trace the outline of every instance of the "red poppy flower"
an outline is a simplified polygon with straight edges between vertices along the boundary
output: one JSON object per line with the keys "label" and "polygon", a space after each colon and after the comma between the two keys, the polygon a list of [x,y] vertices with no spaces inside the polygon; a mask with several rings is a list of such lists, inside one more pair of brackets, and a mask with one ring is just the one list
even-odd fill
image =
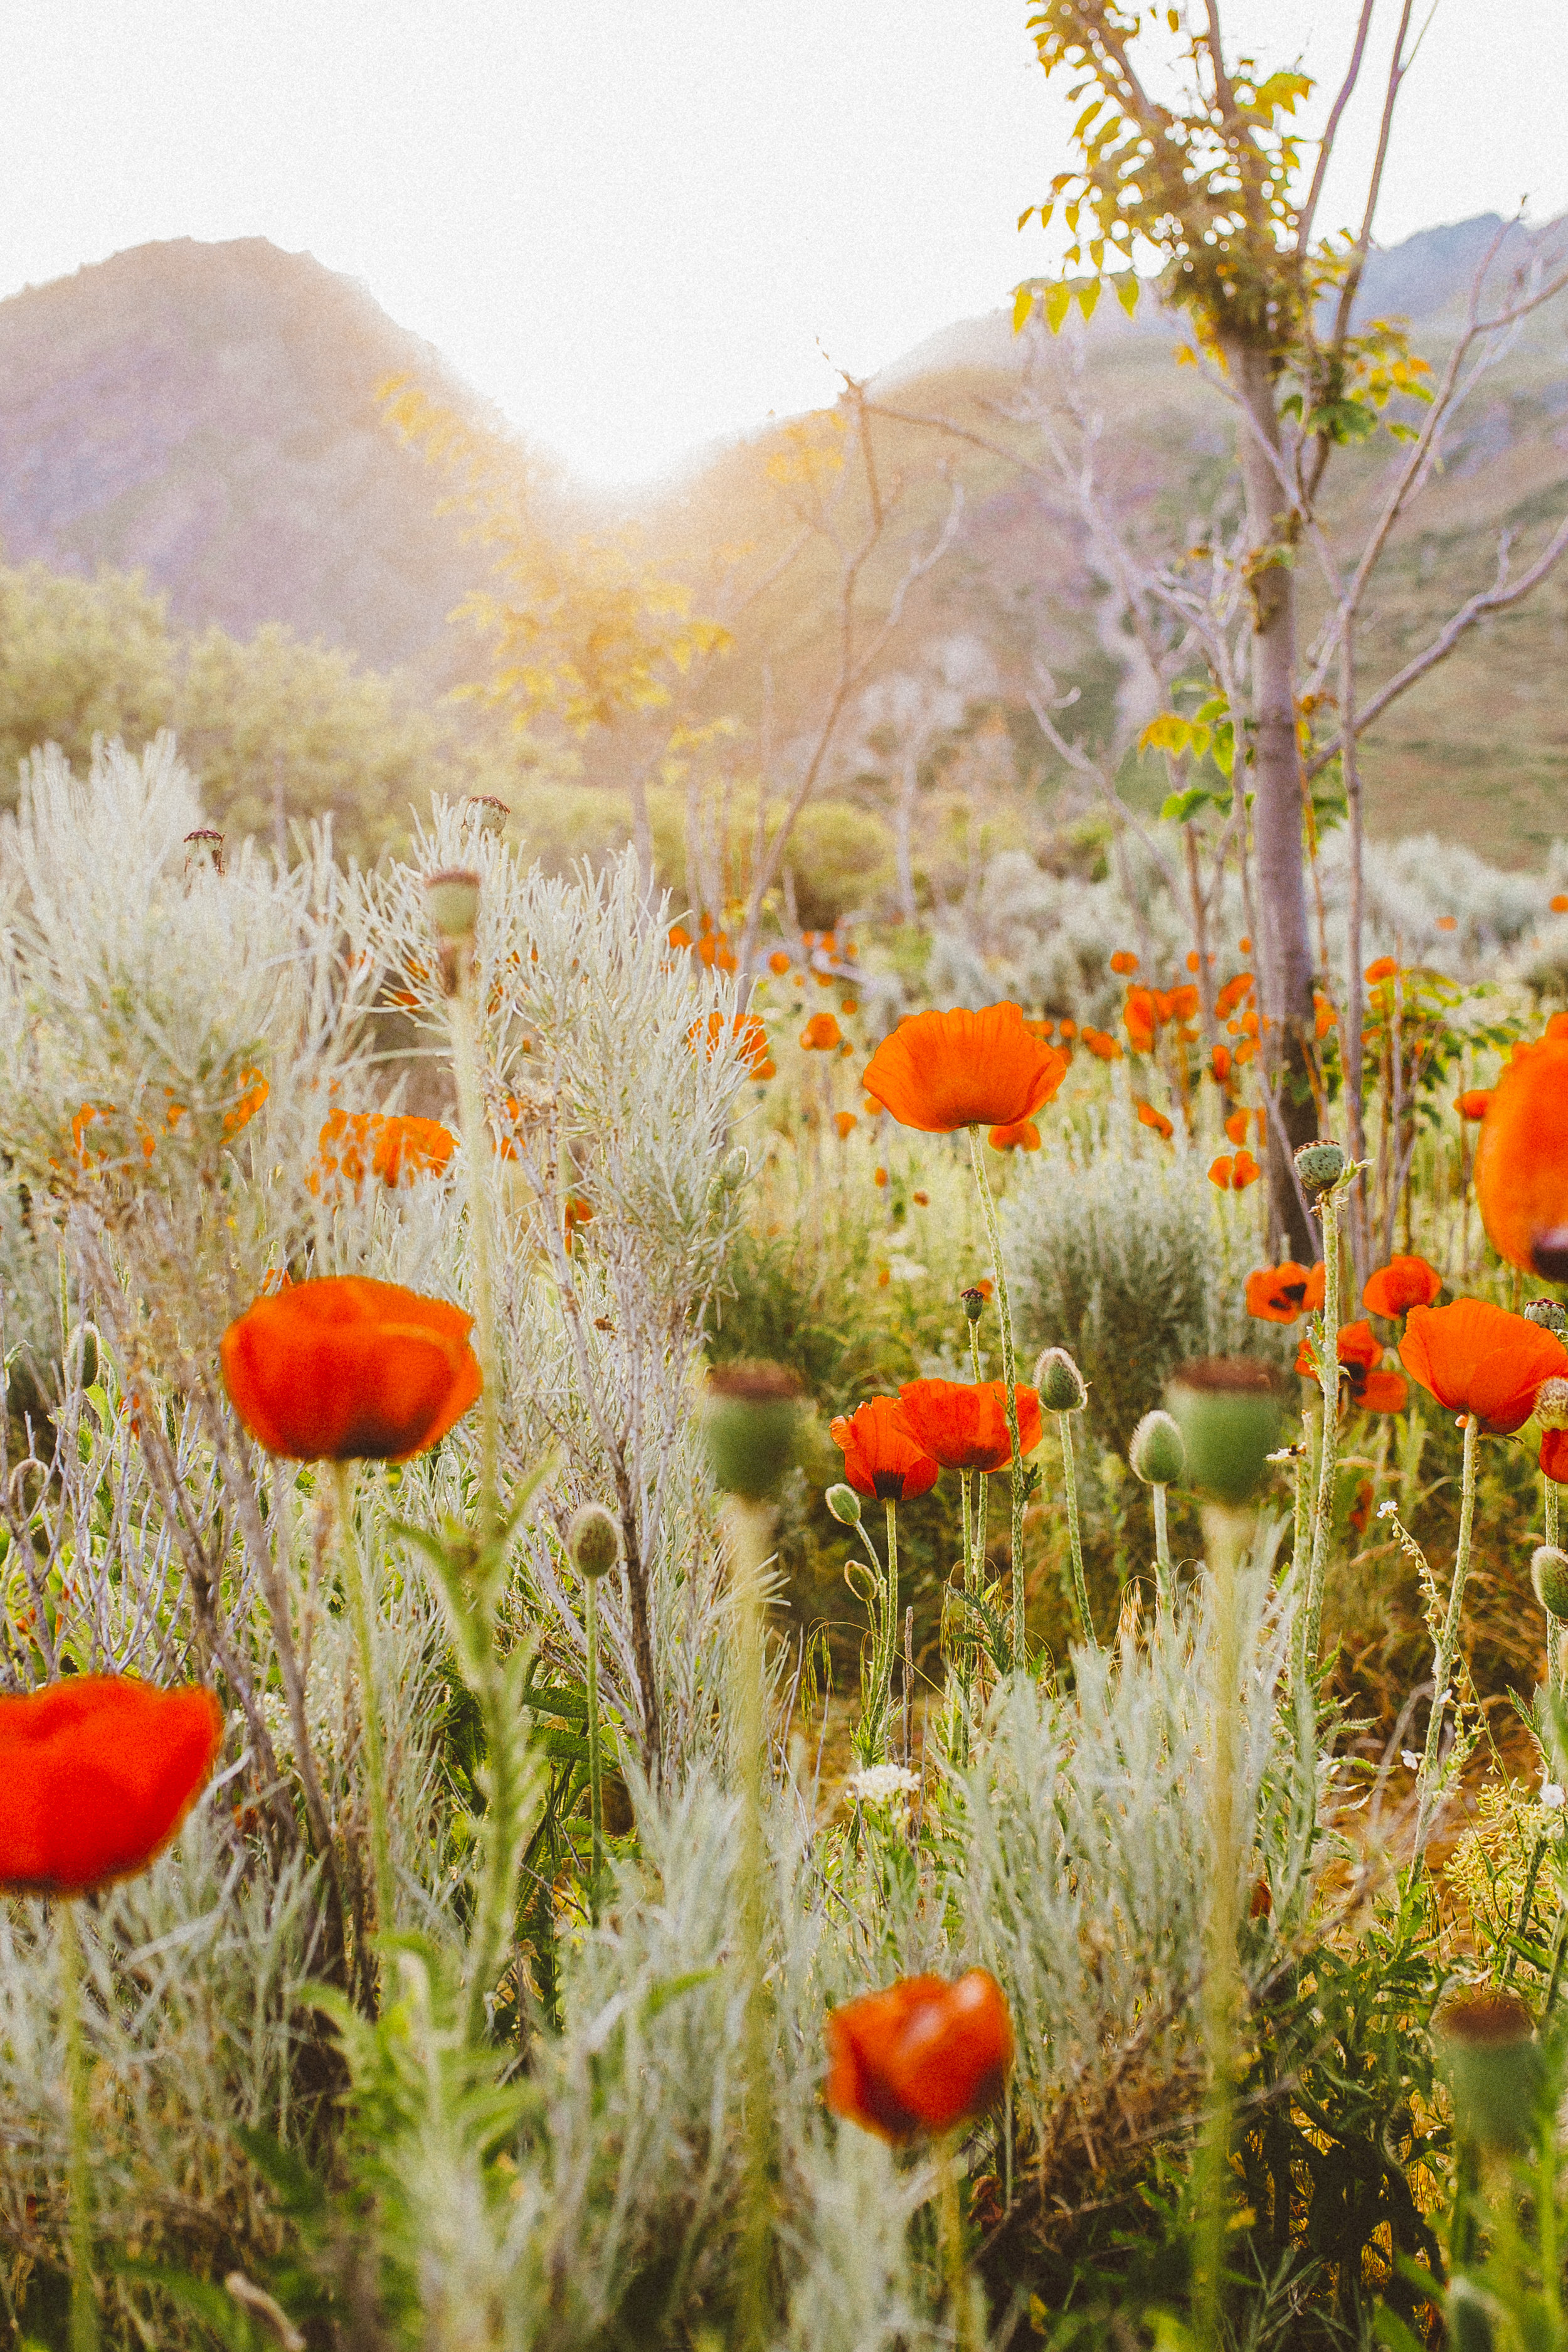
{"label": "red poppy flower", "polygon": [[769,970],[777,976],[783,976],[790,969],[790,958],[787,951],[780,950],[771,952],[768,961]]}
{"label": "red poppy flower", "polygon": [[1466,1090],[1456,1098],[1454,1107],[1459,1117],[1466,1121],[1479,1121],[1484,1119],[1490,1107],[1492,1097],[1492,1089],[1478,1088]]}
{"label": "red poppy flower", "polygon": [[1254,985],[1254,976],[1251,972],[1244,971],[1236,975],[1223,985],[1218,993],[1216,1001],[1216,1012],[1218,1018],[1228,1018],[1244,1000]]}
{"label": "red poppy flower", "polygon": [[23,1697],[0,1696],[0,1884],[11,1891],[82,1894],[139,1871],[167,1843],[208,1779],[222,1741],[223,1714],[212,1692],[195,1685],[169,1690],[120,1676],[78,1675]]}
{"label": "red poppy flower", "polygon": [[841,1139],[845,1140],[859,1122],[857,1114],[847,1110],[841,1110],[834,1115],[834,1125]]}
{"label": "red poppy flower", "polygon": [[1137,970],[1139,960],[1136,953],[1124,950],[1113,952],[1110,959],[1110,970],[1120,975],[1129,975]]}
{"label": "red poppy flower", "polygon": [[1366,967],[1364,977],[1367,982],[1375,985],[1395,978],[1399,971],[1396,958],[1386,956],[1376,960]]}
{"label": "red poppy flower", "polygon": [[1420,1255],[1407,1255],[1394,1256],[1386,1265],[1372,1273],[1364,1287],[1363,1304],[1370,1313],[1392,1318],[1406,1313],[1413,1307],[1433,1305],[1443,1286],[1443,1276]]}
{"label": "red poppy flower", "polygon": [[[1338,1336],[1337,1353],[1343,1387],[1352,1410],[1395,1412],[1404,1410],[1408,1398],[1408,1385],[1403,1375],[1380,1370],[1384,1350],[1369,1322],[1362,1321],[1343,1327]],[[1319,1372],[1315,1350],[1310,1339],[1302,1338],[1294,1368],[1301,1375],[1317,1381]]]}
{"label": "red poppy flower", "polygon": [[268,1451],[293,1460],[403,1459],[431,1448],[476,1401],[482,1387],[480,1369],[466,1339],[473,1318],[454,1305],[364,1276],[337,1276],[308,1281],[257,1299],[224,1334],[219,1353],[225,1387],[244,1427]]}
{"label": "red poppy flower", "polygon": [[939,1476],[940,1466],[907,1433],[900,1422],[898,1400],[880,1396],[860,1405],[852,1415],[836,1417],[830,1424],[830,1434],[844,1454],[844,1478],[861,1496],[898,1502],[926,1493]]}
{"label": "red poppy flower", "polygon": [[[1008,1466],[1012,1457],[1002,1382],[959,1383],[925,1379],[900,1387],[898,1421],[910,1437],[945,1469],[993,1473]],[[1032,1388],[1015,1386],[1021,1455],[1027,1456],[1040,1442],[1042,1427],[1039,1397]]]}
{"label": "red poppy flower", "polygon": [[1568,1281],[1568,1036],[1549,1035],[1518,1055],[1500,1075],[1478,1143],[1475,1166],[1476,1197],[1489,1237],[1507,1262],[1554,1282]]}
{"label": "red poppy flower", "polygon": [[1310,1268],[1290,1260],[1275,1267],[1255,1270],[1248,1278],[1246,1288],[1246,1311],[1256,1318],[1289,1325],[1303,1313],[1321,1309],[1324,1302],[1326,1269],[1321,1261]]}
{"label": "red poppy flower", "polygon": [[1168,1140],[1174,1133],[1173,1122],[1166,1115],[1146,1101],[1134,1098],[1134,1106],[1138,1120]]}
{"label": "red poppy flower", "polygon": [[939,2134],[984,2113],[1000,2096],[1014,2056],[1014,2037],[1006,1997],[989,1972],[975,1969],[950,1983],[932,1974],[910,1978],[835,2009],[824,2021],[831,2065],[824,2095],[831,2111],[889,2140],[904,2140],[924,2133]]}
{"label": "red poppy flower", "polygon": [[1545,1380],[1568,1374],[1568,1350],[1553,1333],[1487,1302],[1466,1297],[1441,1308],[1413,1307],[1398,1352],[1406,1370],[1449,1411],[1478,1416],[1483,1430],[1495,1434],[1511,1434],[1531,1417],[1538,1390]]}
{"label": "red poppy flower", "polygon": [[1123,1058],[1123,1049],[1118,1040],[1107,1033],[1086,1024],[1081,1033],[1083,1045],[1095,1057],[1106,1062],[1113,1062]]}
{"label": "red poppy flower", "polygon": [[988,1140],[990,1148],[998,1151],[1020,1150],[1030,1152],[1038,1151],[1042,1148],[1040,1129],[1032,1119],[1024,1119],[1011,1124],[993,1126],[989,1130]]}
{"label": "red poppy flower", "polygon": [[1542,1432],[1540,1454],[1540,1467],[1543,1475],[1555,1483],[1568,1485],[1568,1429],[1548,1429]]}
{"label": "red poppy flower", "polygon": [[841,1033],[836,1019],[831,1013],[819,1013],[809,1019],[800,1035],[800,1044],[803,1050],[831,1051],[841,1043]]}
{"label": "red poppy flower", "polygon": [[455,1149],[455,1139],[439,1121],[407,1116],[386,1117],[373,1140],[372,1171],[389,1188],[395,1188],[402,1178],[420,1173],[441,1173],[445,1170]]}
{"label": "red poppy flower", "polygon": [[1008,1127],[1028,1119],[1054,1096],[1070,1065],[1064,1054],[1030,1033],[1017,1004],[1006,1002],[980,1010],[930,1011],[904,1020],[877,1049],[863,1075],[864,1087],[903,1124],[927,1132],[953,1132],[968,1126]]}

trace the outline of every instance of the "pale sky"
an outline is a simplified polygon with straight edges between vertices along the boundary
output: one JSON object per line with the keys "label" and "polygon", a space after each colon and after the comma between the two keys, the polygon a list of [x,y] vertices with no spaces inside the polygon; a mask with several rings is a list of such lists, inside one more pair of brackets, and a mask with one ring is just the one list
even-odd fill
{"label": "pale sky", "polygon": [[[0,295],[152,239],[262,236],[363,281],[393,319],[438,345],[465,377],[582,478],[608,484],[653,478],[704,441],[832,399],[838,366],[869,373],[953,320],[990,310],[1049,259],[1039,230],[1019,236],[1015,219],[1065,162],[1065,100],[1043,83],[1027,33],[1023,0],[0,0]],[[1441,0],[1404,97],[1377,231],[1385,244],[1428,225],[1526,204],[1537,221],[1568,208],[1568,0]],[[1338,79],[1356,13],[1354,0],[1228,0],[1227,24],[1261,57]],[[1364,81],[1323,222],[1351,218],[1375,128],[1375,92]]]}

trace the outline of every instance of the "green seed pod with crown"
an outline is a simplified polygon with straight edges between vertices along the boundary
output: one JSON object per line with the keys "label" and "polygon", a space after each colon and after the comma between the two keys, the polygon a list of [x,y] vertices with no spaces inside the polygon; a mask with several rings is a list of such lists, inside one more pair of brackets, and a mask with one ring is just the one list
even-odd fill
{"label": "green seed pod with crown", "polygon": [[1321,1139],[1299,1150],[1295,1155],[1295,1168],[1304,1188],[1311,1195],[1329,1191],[1342,1180],[1350,1163],[1342,1147],[1331,1139]]}
{"label": "green seed pod with crown", "polygon": [[716,1485],[724,1492],[753,1503],[772,1502],[784,1477],[796,1460],[800,1436],[800,1395],[794,1376],[783,1367],[773,1363],[736,1363],[721,1367],[709,1374],[706,1426],[709,1463]]}

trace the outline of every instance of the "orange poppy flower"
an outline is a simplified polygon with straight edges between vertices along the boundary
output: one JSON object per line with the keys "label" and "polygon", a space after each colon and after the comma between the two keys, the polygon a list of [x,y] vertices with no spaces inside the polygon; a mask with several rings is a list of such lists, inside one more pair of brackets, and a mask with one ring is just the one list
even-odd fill
{"label": "orange poppy flower", "polygon": [[171,1839],[209,1777],[222,1742],[224,1717],[213,1693],[196,1685],[166,1690],[135,1679],[112,1675],[75,1675],[25,1696],[0,1696],[0,1884],[9,1891],[76,1895],[143,1869]]}
{"label": "orange poppy flower", "polygon": [[1254,986],[1254,975],[1247,971],[1236,975],[1220,988],[1216,1000],[1216,1012],[1219,1018],[1228,1018],[1242,1002]]}
{"label": "orange poppy flower", "polygon": [[1008,1127],[1028,1119],[1054,1096],[1069,1066],[1066,1055],[1030,1034],[1019,1005],[1006,1001],[975,1013],[960,1007],[945,1013],[931,1011],[903,1020],[877,1049],[863,1075],[863,1086],[903,1124],[927,1132],[953,1132],[968,1126]]}
{"label": "orange poppy flower", "polygon": [[1321,1042],[1337,1025],[1338,1018],[1337,1012],[1331,1000],[1318,992],[1314,992],[1314,1037]]}
{"label": "orange poppy flower", "polygon": [[844,1454],[844,1477],[861,1496],[898,1502],[926,1493],[940,1475],[940,1466],[907,1433],[900,1422],[898,1400],[880,1396],[860,1405],[851,1415],[836,1417],[830,1424],[830,1435]]}
{"label": "orange poppy flower", "polygon": [[1451,915],[1444,915],[1437,918],[1436,927],[1438,930],[1450,933],[1458,929],[1458,919]]}
{"label": "orange poppy flower", "polygon": [[444,1172],[455,1149],[455,1138],[436,1120],[400,1115],[385,1118],[374,1139],[371,1162],[373,1173],[390,1188],[395,1188],[406,1175]]}
{"label": "orange poppy flower", "polygon": [[1366,967],[1364,977],[1368,983],[1376,984],[1395,978],[1399,971],[1396,957],[1386,956],[1376,960]]}
{"label": "orange poppy flower", "polygon": [[1242,1149],[1234,1155],[1222,1155],[1211,1163],[1207,1171],[1210,1181],[1222,1190],[1241,1191],[1259,1180],[1262,1172],[1260,1166],[1249,1150]]}
{"label": "orange poppy flower", "polygon": [[1198,1013],[1200,1001],[1198,989],[1191,984],[1183,984],[1171,992],[1166,1001],[1171,1009],[1167,1017],[1178,1022],[1190,1021]]}
{"label": "orange poppy flower", "polygon": [[878,1166],[873,1172],[873,1183],[877,1189],[885,1189],[888,1182],[888,1173],[885,1168]]}
{"label": "orange poppy flower", "polygon": [[768,969],[777,976],[782,976],[789,971],[791,960],[788,952],[779,949],[768,957]]}
{"label": "orange poppy flower", "polygon": [[1491,1105],[1492,1089],[1477,1088],[1466,1090],[1456,1098],[1454,1107],[1460,1118],[1467,1121],[1479,1121],[1484,1119]]}
{"label": "orange poppy flower", "polygon": [[1548,1429],[1542,1432],[1540,1454],[1540,1467],[1542,1475],[1555,1483],[1568,1485],[1568,1429]]}
{"label": "orange poppy flower", "polygon": [[841,1110],[834,1115],[834,1124],[841,1139],[845,1140],[859,1122],[857,1115],[848,1110]]}
{"label": "orange poppy flower", "polygon": [[1555,914],[1568,913],[1568,893],[1556,893],[1549,902],[1550,911]]}
{"label": "orange poppy flower", "polygon": [[1125,950],[1113,952],[1110,959],[1110,969],[1119,975],[1129,975],[1137,970],[1139,960],[1135,953]]}
{"label": "orange poppy flower", "polygon": [[[231,1136],[241,1131],[265,1105],[269,1096],[268,1083],[258,1069],[253,1067],[241,1071],[238,1081],[239,1092],[224,1115],[223,1125],[225,1133]],[[180,1113],[180,1107],[171,1103],[167,1122],[172,1128]]]}
{"label": "orange poppy flower", "polygon": [[1415,1306],[1431,1306],[1443,1288],[1443,1276],[1420,1255],[1407,1255],[1394,1256],[1387,1265],[1371,1274],[1363,1290],[1363,1304],[1369,1313],[1396,1318]]}
{"label": "orange poppy flower", "polygon": [[1568,1036],[1547,1034],[1501,1071],[1483,1122],[1475,1160],[1475,1187],[1482,1220],[1492,1244],[1510,1264],[1554,1282],[1568,1282]]}
{"label": "orange poppy flower", "polygon": [[1212,1051],[1211,1059],[1212,1074],[1217,1083],[1222,1087],[1226,1085],[1231,1073],[1232,1058],[1230,1049],[1222,1045],[1216,1045]]}
{"label": "orange poppy flower", "polygon": [[1275,1267],[1256,1270],[1248,1278],[1246,1288],[1246,1308],[1251,1317],[1289,1326],[1303,1313],[1321,1309],[1325,1298],[1326,1269],[1321,1260],[1310,1268],[1293,1261],[1287,1261]]}
{"label": "orange poppy flower", "polygon": [[1252,949],[1252,942],[1250,938],[1244,935],[1238,941],[1239,950],[1243,953],[1250,953]]}
{"label": "orange poppy flower", "polygon": [[[737,1014],[728,1023],[728,1031],[739,1040],[742,1056],[754,1078],[774,1075],[768,1035],[764,1023],[756,1014]],[[687,1042],[695,1052],[706,1037],[706,1058],[712,1061],[726,1034],[725,1016],[716,1010],[708,1014],[706,1024],[697,1022],[687,1031]]]}
{"label": "orange poppy flower", "polygon": [[1093,1055],[1108,1063],[1123,1058],[1123,1049],[1119,1041],[1110,1034],[1092,1026],[1085,1025],[1081,1034],[1083,1044]]}
{"label": "orange poppy flower", "polygon": [[478,1398],[482,1383],[479,1365],[467,1341],[473,1318],[449,1303],[365,1276],[336,1276],[308,1281],[259,1298],[224,1333],[219,1356],[226,1391],[244,1426],[267,1451],[294,1460],[404,1459],[434,1446]]}
{"label": "orange poppy flower", "polygon": [[[1007,1467],[1012,1457],[1002,1382],[958,1383],[937,1380],[921,1380],[900,1387],[898,1423],[916,1444],[945,1469],[993,1473]],[[1042,1428],[1039,1394],[1031,1388],[1015,1386],[1021,1456],[1028,1456],[1040,1442]]]}
{"label": "orange poppy flower", "polygon": [[1040,1129],[1033,1120],[1028,1118],[1009,1124],[995,1126],[989,1129],[988,1139],[990,1148],[998,1151],[1009,1151],[1020,1149],[1030,1153],[1042,1148]]}
{"label": "orange poppy flower", "polygon": [[1071,1040],[1078,1034],[1078,1027],[1076,1022],[1070,1018],[1064,1018],[1059,1024],[1059,1034],[1065,1040]]}
{"label": "orange poppy flower", "polygon": [[677,923],[670,928],[667,935],[669,946],[677,949],[690,949],[693,944],[692,936],[685,926]]}
{"label": "orange poppy flower", "polygon": [[835,1016],[828,1013],[819,1013],[809,1019],[800,1039],[802,1050],[831,1051],[841,1044],[841,1033]]}
{"label": "orange poppy flower", "polygon": [[1568,1349],[1553,1333],[1488,1302],[1465,1297],[1441,1308],[1417,1306],[1411,1309],[1398,1353],[1406,1370],[1451,1412],[1477,1416],[1484,1432],[1509,1435],[1531,1418],[1537,1392],[1545,1380],[1568,1374]]}
{"label": "orange poppy flower", "polygon": [[1139,1121],[1157,1133],[1168,1140],[1174,1133],[1173,1122],[1166,1115],[1146,1101],[1134,1097],[1134,1105]]}
{"label": "orange poppy flower", "polygon": [[[1342,1377],[1342,1389],[1347,1390],[1351,1409],[1392,1412],[1403,1411],[1408,1400],[1408,1384],[1402,1375],[1381,1370],[1383,1349],[1367,1321],[1344,1326],[1338,1334],[1337,1353]],[[1298,1373],[1316,1381],[1319,1375],[1316,1353],[1310,1338],[1302,1338],[1294,1367]]]}
{"label": "orange poppy flower", "polygon": [[940,2134],[987,2111],[1001,2095],[1014,2056],[1014,2036],[1006,1998],[993,1976],[977,1969],[950,1982],[932,1974],[910,1978],[833,2010],[824,2022],[831,2064],[823,2095],[832,2112],[888,2140],[907,2140],[923,2133]]}

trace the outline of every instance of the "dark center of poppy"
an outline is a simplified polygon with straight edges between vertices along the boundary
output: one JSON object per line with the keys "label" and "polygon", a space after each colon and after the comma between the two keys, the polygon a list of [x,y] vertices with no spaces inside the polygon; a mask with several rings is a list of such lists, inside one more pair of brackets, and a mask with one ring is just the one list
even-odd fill
{"label": "dark center of poppy", "polygon": [[1533,1269],[1545,1279],[1557,1283],[1568,1283],[1568,1225],[1561,1225],[1545,1230],[1533,1238],[1531,1255]]}

